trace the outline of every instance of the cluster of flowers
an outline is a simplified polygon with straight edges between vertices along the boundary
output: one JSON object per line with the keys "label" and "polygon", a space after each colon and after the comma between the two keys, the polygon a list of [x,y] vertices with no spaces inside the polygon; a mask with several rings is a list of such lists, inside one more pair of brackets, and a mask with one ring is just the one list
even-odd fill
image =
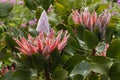
{"label": "cluster of flowers", "polygon": [[32,20],[31,20],[27,23],[22,23],[21,26],[22,27],[24,28],[28,26],[26,25],[32,26],[37,24],[37,19],[36,18]]}

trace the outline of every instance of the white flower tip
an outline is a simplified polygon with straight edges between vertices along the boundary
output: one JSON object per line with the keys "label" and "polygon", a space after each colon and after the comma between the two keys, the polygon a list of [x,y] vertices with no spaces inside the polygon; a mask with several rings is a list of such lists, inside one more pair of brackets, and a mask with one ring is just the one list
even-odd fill
{"label": "white flower tip", "polygon": [[40,32],[41,31],[47,35],[50,33],[50,28],[49,24],[48,17],[45,10],[44,10],[41,15],[37,25],[36,31]]}

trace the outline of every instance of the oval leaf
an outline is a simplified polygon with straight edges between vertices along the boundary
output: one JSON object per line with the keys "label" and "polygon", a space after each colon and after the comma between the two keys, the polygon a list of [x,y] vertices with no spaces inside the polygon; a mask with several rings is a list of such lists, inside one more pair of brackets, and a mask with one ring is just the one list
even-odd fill
{"label": "oval leaf", "polygon": [[85,42],[90,49],[94,49],[97,45],[99,41],[98,37],[93,33],[86,30],[85,32],[84,30],[83,37],[83,38]]}
{"label": "oval leaf", "polygon": [[83,76],[85,78],[90,72],[90,67],[91,67],[90,63],[86,62],[81,62],[77,64],[74,68],[70,74],[71,77],[76,75],[79,74]]}
{"label": "oval leaf", "polygon": [[111,80],[119,80],[120,78],[120,63],[116,63],[114,64],[113,64],[108,74]]}
{"label": "oval leaf", "polygon": [[120,59],[120,39],[116,39],[114,40],[113,40],[111,44],[110,45],[110,46],[107,51],[107,56],[111,58],[118,59]]}
{"label": "oval leaf", "polygon": [[67,78],[68,72],[66,70],[62,69],[62,70],[55,71],[52,76],[53,76],[54,79],[57,80],[55,79],[59,80],[63,80]]}
{"label": "oval leaf", "polygon": [[11,11],[13,8],[13,4],[9,3],[1,3],[0,1],[0,17],[4,17],[8,16]]}

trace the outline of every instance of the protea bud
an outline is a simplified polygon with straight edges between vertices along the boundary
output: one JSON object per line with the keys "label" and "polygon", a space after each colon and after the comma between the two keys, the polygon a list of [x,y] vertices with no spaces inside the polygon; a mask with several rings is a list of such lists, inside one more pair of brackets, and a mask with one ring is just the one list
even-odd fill
{"label": "protea bud", "polygon": [[[22,52],[24,54],[28,55],[32,55],[34,53],[40,53],[45,56],[51,55],[49,54],[56,48],[60,51],[62,51],[65,46],[67,42],[67,40],[69,37],[68,33],[66,30],[64,34],[63,30],[59,31],[56,37],[55,32],[56,31],[52,30],[50,32],[50,35],[47,36],[41,31],[38,36],[34,38],[29,34],[28,36],[28,40],[23,37],[19,39],[21,40],[17,39],[14,39],[19,46],[20,47],[15,47]],[[63,36],[63,38],[60,37]]]}
{"label": "protea bud", "polygon": [[102,13],[103,14],[97,15],[98,14],[94,11],[93,10],[92,15],[88,10],[88,8],[86,8],[85,8],[82,13],[82,11],[80,12],[77,10],[72,10],[72,17],[75,24],[80,24],[85,27],[90,31],[93,31],[94,28],[99,27],[101,33],[101,29],[102,31],[107,25],[110,21],[111,14],[106,10]]}

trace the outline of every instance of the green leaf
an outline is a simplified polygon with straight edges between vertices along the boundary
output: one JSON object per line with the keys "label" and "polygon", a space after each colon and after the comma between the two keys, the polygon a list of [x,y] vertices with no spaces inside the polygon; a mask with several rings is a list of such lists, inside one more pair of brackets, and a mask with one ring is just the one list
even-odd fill
{"label": "green leaf", "polygon": [[[32,79],[31,76],[32,73],[31,72],[29,69],[17,69],[19,70],[14,70],[16,71],[12,74],[13,80],[31,80]],[[12,80],[12,79],[11,78],[11,80]]]}
{"label": "green leaf", "polygon": [[72,5],[73,7],[73,1],[75,0],[55,0],[65,6],[67,10],[71,11]]}
{"label": "green leaf", "polygon": [[7,46],[13,50],[14,51],[19,51],[14,47],[17,46],[17,42],[16,44],[15,40],[13,40],[13,36],[9,35],[11,34],[6,34],[6,42]]}
{"label": "green leaf", "polygon": [[50,58],[51,64],[51,70],[54,71],[54,70],[59,63],[60,63],[61,57],[59,52],[57,48],[55,50],[51,52]]}
{"label": "green leaf", "polygon": [[24,64],[25,66],[26,64],[26,67],[30,68],[34,68],[32,61],[32,57],[28,55],[24,54],[22,54],[21,57],[21,59]]}
{"label": "green leaf", "polygon": [[6,73],[0,77],[0,80],[13,80],[12,76],[11,78],[13,72],[11,71],[10,71]]}
{"label": "green leaf", "polygon": [[66,30],[66,27],[63,23],[62,25],[59,21],[59,24],[58,24],[54,27],[58,30],[63,30],[61,29]]}
{"label": "green leaf", "polygon": [[72,14],[70,14],[68,18],[68,20],[67,20],[69,25],[73,25],[74,23],[72,18]]}
{"label": "green leaf", "polygon": [[53,76],[54,80],[66,80],[68,73],[66,70],[62,69],[61,70],[55,71],[52,76]]}
{"label": "green leaf", "polygon": [[63,16],[67,15],[66,14],[66,10],[65,6],[61,4],[56,2],[57,3],[54,3],[57,13]]}
{"label": "green leaf", "polygon": [[89,10],[92,14],[93,11],[98,9],[100,5],[99,6],[99,2],[98,2],[94,4],[89,6]]}
{"label": "green leaf", "polygon": [[93,3],[96,3],[102,1],[100,0],[93,0]]}
{"label": "green leaf", "polygon": [[90,63],[84,61],[79,63],[73,68],[73,69],[71,73],[70,74],[71,77],[76,75],[79,74],[83,76],[85,79],[90,72],[90,67],[91,67]]}
{"label": "green leaf", "polygon": [[40,17],[40,16],[43,11],[44,10],[40,7],[39,6],[36,10],[36,17],[38,21]]}
{"label": "green leaf", "polygon": [[1,50],[0,53],[0,61],[2,61],[9,64],[10,62],[9,63],[9,58],[13,56],[12,55],[10,51],[9,50],[5,50],[7,49],[5,48]]}
{"label": "green leaf", "polygon": [[108,74],[106,74],[108,75],[105,74],[101,75],[101,80],[108,80],[109,78]]}
{"label": "green leaf", "polygon": [[51,4],[51,0],[41,0],[41,6],[47,11],[49,8]]}
{"label": "green leaf", "polygon": [[110,43],[112,39],[113,33],[113,28],[114,27],[111,26],[107,27],[106,31],[105,38],[106,43]]}
{"label": "green leaf", "polygon": [[85,42],[90,49],[94,49],[97,45],[99,41],[98,37],[96,36],[97,35],[93,33],[86,30],[85,32],[84,30],[83,37],[83,38]]}
{"label": "green leaf", "polygon": [[79,53],[80,52],[80,48],[79,43],[75,34],[72,28],[70,27],[66,27],[68,31],[70,34],[70,36],[67,43],[66,47],[64,51],[69,54],[71,55],[75,53]]}
{"label": "green leaf", "polygon": [[80,9],[81,8],[83,4],[82,0],[74,0],[73,5],[74,8],[76,9]]}
{"label": "green leaf", "polygon": [[22,60],[20,58],[16,57],[12,58],[9,58],[10,61],[16,64],[16,66],[23,67],[26,65],[24,64],[23,64]]}
{"label": "green leaf", "polygon": [[77,42],[77,37],[76,37],[74,32],[72,28],[73,27],[66,27],[66,28],[70,34],[72,38],[76,40]]}
{"label": "green leaf", "polygon": [[91,70],[95,72],[103,74],[107,74],[113,63],[110,59],[107,58],[102,56],[95,56],[89,59],[91,59],[91,66],[92,64]]}
{"label": "green leaf", "polygon": [[[54,12],[49,12],[48,17],[49,21],[53,26],[58,24],[62,22],[63,21],[59,18],[58,14],[57,14]],[[52,27],[52,26],[51,25],[51,27]]]}
{"label": "green leaf", "polygon": [[[96,74],[90,74],[89,76],[89,80],[98,80],[98,75]],[[100,78],[100,80],[101,80],[101,79]]]}
{"label": "green leaf", "polygon": [[94,63],[92,63],[91,66],[91,71],[95,72],[96,73],[107,74],[105,70],[103,69],[101,65]]}
{"label": "green leaf", "polygon": [[36,3],[41,4],[41,0],[34,0]]}
{"label": "green leaf", "polygon": [[72,80],[83,80],[83,76],[82,75],[78,75],[78,74],[74,76]]}
{"label": "green leaf", "polygon": [[71,71],[74,67],[76,65],[85,59],[85,56],[79,55],[75,55],[70,58],[68,60],[65,64],[64,67],[66,69],[69,71]]}
{"label": "green leaf", "polygon": [[76,29],[77,35],[79,39],[83,40],[83,36],[85,29],[82,25],[78,25],[74,27],[76,27]]}
{"label": "green leaf", "polygon": [[100,5],[97,10],[98,13],[99,11],[99,13],[105,9],[107,9],[109,6],[109,4],[107,3],[102,4],[104,3],[100,4]]}
{"label": "green leaf", "polygon": [[111,68],[108,74],[108,76],[109,76],[111,80],[119,80],[120,78],[120,63],[114,63]]}
{"label": "green leaf", "polygon": [[118,59],[120,59],[120,39],[116,39],[114,40],[113,40],[111,44],[110,45],[110,46],[107,51],[107,56],[111,58]]}
{"label": "green leaf", "polygon": [[25,4],[28,8],[32,10],[36,10],[36,6],[37,7],[35,3],[34,4],[34,0],[24,0]]}
{"label": "green leaf", "polygon": [[11,11],[13,8],[13,4],[9,3],[4,3],[0,2],[0,17],[4,17],[8,16]]}
{"label": "green leaf", "polygon": [[85,0],[85,2],[87,6],[93,3],[91,2],[94,0]]}
{"label": "green leaf", "polygon": [[45,56],[43,56],[39,53],[34,53],[36,54],[32,54],[32,57],[33,65],[39,72],[48,67],[47,63],[44,57]]}

